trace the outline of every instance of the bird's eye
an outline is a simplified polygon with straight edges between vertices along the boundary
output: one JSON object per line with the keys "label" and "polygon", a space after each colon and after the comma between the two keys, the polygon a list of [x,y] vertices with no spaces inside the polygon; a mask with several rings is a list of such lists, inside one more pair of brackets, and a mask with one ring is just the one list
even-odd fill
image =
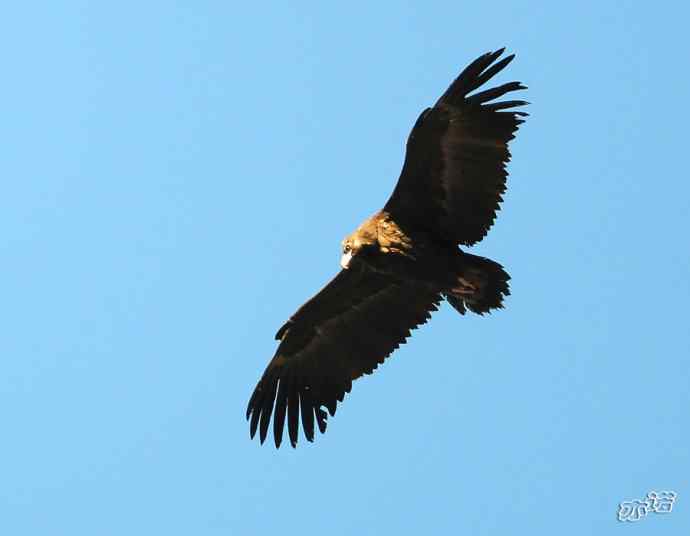
{"label": "bird's eye", "polygon": [[348,253],[351,251],[351,246],[349,245],[345,245],[343,249],[343,252],[347,254]]}

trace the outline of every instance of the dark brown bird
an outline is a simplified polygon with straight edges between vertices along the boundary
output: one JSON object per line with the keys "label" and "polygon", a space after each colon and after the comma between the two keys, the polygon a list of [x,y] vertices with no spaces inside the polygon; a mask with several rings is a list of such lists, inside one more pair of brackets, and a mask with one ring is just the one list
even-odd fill
{"label": "dark brown bird", "polygon": [[303,305],[276,333],[279,346],[249,400],[246,414],[252,439],[258,429],[261,443],[266,439],[272,414],[276,448],[280,446],[286,417],[291,445],[296,447],[300,415],[305,438],[313,442],[315,425],[325,433],[328,413],[335,415],[337,403],[351,390],[352,381],[375,370],[410,334],[410,330],[426,322],[444,298],[461,314],[468,310],[480,314],[502,307],[503,297],[509,295],[508,274],[494,261],[460,251],[459,245],[470,246],[481,240],[492,225],[506,187],[506,165],[510,158],[508,145],[526,113],[512,110],[527,103],[521,100],[495,101],[498,97],[526,87],[516,81],[470,95],[510,63],[513,54],[498,61],[504,49],[482,55],[465,68],[433,107],[422,111],[409,136],[403,168],[397,184],[385,206],[342,242],[341,271],[317,294]]}

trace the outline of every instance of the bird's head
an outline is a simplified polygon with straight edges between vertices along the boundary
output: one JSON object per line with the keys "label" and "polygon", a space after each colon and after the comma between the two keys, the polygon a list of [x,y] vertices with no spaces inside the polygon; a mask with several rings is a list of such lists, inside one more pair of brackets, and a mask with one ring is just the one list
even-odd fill
{"label": "bird's head", "polygon": [[342,268],[347,269],[353,265],[353,263],[364,261],[368,254],[372,253],[377,249],[378,243],[376,234],[365,225],[361,225],[357,230],[342,241],[342,256],[340,262]]}

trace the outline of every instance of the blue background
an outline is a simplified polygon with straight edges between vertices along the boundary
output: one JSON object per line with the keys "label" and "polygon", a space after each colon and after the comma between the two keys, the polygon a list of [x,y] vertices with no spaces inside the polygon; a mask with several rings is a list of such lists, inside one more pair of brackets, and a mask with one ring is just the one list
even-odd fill
{"label": "blue background", "polygon": [[[0,532],[10,535],[269,534],[563,534],[690,535],[690,379],[687,305],[690,294],[688,139],[690,83],[685,2],[377,2],[320,3],[136,2],[18,2],[4,10],[0,45],[3,73],[1,96],[0,306]],[[506,309],[489,317],[459,316],[447,305],[374,375],[358,381],[325,434],[295,450],[250,442],[244,412],[249,395],[275,348],[273,335],[282,322],[338,270],[339,241],[385,202],[397,179],[407,135],[420,110],[434,101],[470,59],[505,45],[519,56],[497,81],[523,80],[531,115],[514,144],[506,202],[490,235],[474,251],[504,263],[514,279]],[[635,525],[616,521],[617,504],[668,488],[680,494],[671,515],[652,514]]]}

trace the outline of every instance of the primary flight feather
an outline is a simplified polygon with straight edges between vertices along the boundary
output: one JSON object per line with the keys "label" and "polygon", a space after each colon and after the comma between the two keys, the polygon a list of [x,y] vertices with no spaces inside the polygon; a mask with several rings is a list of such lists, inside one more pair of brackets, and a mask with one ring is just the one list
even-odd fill
{"label": "primary flight feather", "polygon": [[482,55],[466,67],[434,105],[421,113],[409,135],[403,168],[396,187],[383,209],[367,220],[342,242],[341,271],[318,293],[298,310],[277,332],[278,347],[249,400],[246,414],[252,439],[258,430],[261,443],[266,439],[272,418],[275,447],[281,444],[286,420],[291,446],[297,445],[299,422],[308,441],[314,440],[315,427],[325,433],[328,414],[333,416],[355,379],[372,372],[410,335],[410,330],[426,322],[444,298],[461,314],[468,310],[480,314],[502,307],[503,297],[509,295],[508,275],[499,263],[463,252],[458,245],[472,245],[481,240],[492,226],[506,187],[506,165],[510,158],[508,145],[527,113],[513,110],[528,103],[521,100],[495,101],[510,92],[527,88],[516,81],[472,94],[511,62],[513,54],[498,61],[503,49]]}

